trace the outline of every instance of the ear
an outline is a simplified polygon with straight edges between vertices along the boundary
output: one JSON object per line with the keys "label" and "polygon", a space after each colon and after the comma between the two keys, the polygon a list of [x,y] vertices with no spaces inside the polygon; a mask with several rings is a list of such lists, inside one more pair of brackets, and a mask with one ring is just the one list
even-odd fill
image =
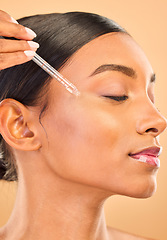
{"label": "ear", "polygon": [[0,104],[0,132],[3,137],[8,144],[12,147],[16,149],[27,151],[29,151],[38,150],[41,146],[40,138],[38,136],[38,129],[39,119],[37,122],[38,116],[34,111],[34,113],[28,108],[19,102],[13,99],[4,99]]}

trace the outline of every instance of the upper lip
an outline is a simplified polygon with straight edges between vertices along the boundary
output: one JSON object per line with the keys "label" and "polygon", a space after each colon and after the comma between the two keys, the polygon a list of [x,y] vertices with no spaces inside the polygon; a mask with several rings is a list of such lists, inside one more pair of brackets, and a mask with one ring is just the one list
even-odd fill
{"label": "upper lip", "polygon": [[162,150],[162,147],[158,147],[152,146],[154,147],[143,148],[145,149],[139,150],[139,151],[134,153],[130,153],[129,156],[140,155],[146,155],[150,156],[157,157],[161,154]]}

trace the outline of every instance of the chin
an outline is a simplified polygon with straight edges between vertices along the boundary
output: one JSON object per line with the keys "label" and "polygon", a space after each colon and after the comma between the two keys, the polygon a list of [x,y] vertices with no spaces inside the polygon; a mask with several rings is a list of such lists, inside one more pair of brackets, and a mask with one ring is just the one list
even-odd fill
{"label": "chin", "polygon": [[156,179],[152,180],[154,179],[151,180],[147,182],[144,182],[146,183],[141,185],[140,183],[134,190],[134,191],[129,194],[128,195],[128,196],[136,198],[148,198],[155,194],[157,188],[157,184]]}
{"label": "chin", "polygon": [[156,192],[157,188],[157,184],[156,175],[148,176],[148,175],[146,176],[134,178],[133,180],[128,181],[124,181],[123,184],[118,183],[120,184],[116,186],[115,187],[113,190],[113,185],[110,189],[110,190],[113,194],[114,195],[119,195],[131,197],[136,198],[148,198],[150,197]]}

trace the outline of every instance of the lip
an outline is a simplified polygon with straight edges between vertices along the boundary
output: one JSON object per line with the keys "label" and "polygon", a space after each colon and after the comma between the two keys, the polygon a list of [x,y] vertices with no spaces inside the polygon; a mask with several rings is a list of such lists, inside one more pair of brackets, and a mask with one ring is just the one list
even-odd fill
{"label": "lip", "polygon": [[153,146],[153,147],[144,148],[144,149],[137,151],[139,152],[131,153],[129,155],[130,157],[140,162],[146,163],[153,166],[160,167],[160,160],[158,158],[162,151],[162,147],[157,147]]}
{"label": "lip", "polygon": [[153,147],[144,148],[144,149],[138,151],[138,152],[128,154],[131,156],[138,155],[146,155],[155,157],[159,157],[159,155],[160,155],[162,151],[162,147],[157,147],[153,146]]}

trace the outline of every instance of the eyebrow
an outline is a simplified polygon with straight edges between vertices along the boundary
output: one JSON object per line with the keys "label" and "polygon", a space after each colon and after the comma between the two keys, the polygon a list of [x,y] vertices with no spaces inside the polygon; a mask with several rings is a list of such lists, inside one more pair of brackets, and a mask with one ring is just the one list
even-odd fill
{"label": "eyebrow", "polygon": [[[114,64],[106,64],[99,66],[90,76],[90,77],[101,73],[107,71],[115,71],[123,73],[123,74],[135,79],[136,77],[137,79],[137,75],[136,72],[133,68],[122,65]],[[155,82],[155,75],[154,73],[151,77],[150,82]]]}

